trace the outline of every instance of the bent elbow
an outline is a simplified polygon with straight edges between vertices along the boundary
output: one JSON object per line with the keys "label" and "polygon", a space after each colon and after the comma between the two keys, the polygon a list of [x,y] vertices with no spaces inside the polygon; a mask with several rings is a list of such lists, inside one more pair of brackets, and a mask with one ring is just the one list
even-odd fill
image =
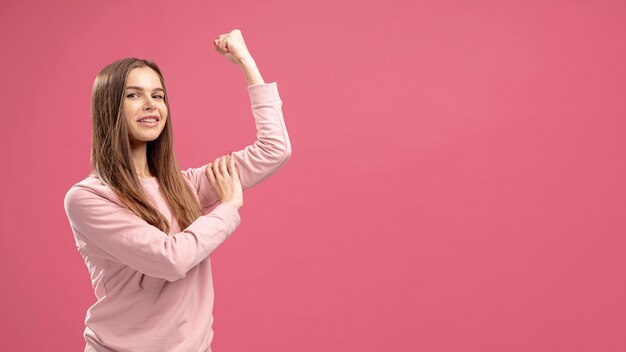
{"label": "bent elbow", "polygon": [[284,163],[288,161],[290,159],[292,152],[291,144],[288,138],[284,146],[283,151],[282,163]]}
{"label": "bent elbow", "polygon": [[182,259],[187,257],[187,253],[184,256],[168,255],[165,261],[165,265],[161,276],[168,281],[171,282],[177,281],[186,277],[188,271],[192,269],[194,262],[189,259]]}
{"label": "bent elbow", "polygon": [[286,148],[281,155],[277,162],[277,165],[282,167],[282,166],[288,162],[291,157],[291,150],[290,148]]}
{"label": "bent elbow", "polygon": [[179,280],[184,278],[187,275],[185,274],[180,275],[179,273],[175,273],[177,274],[170,275],[164,278],[169,282],[175,282]]}
{"label": "bent elbow", "polygon": [[187,274],[187,271],[183,270],[179,265],[172,265],[170,270],[166,273],[163,278],[168,281],[170,282],[174,282],[179,280],[185,278]]}
{"label": "bent elbow", "polygon": [[283,155],[281,163],[284,163],[288,161],[291,157],[291,150],[287,150],[289,151],[286,151]]}

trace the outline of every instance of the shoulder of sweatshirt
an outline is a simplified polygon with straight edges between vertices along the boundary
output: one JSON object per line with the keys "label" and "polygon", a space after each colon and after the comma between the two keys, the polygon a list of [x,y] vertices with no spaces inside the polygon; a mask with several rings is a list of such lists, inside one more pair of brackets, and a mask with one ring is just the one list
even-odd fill
{"label": "shoulder of sweatshirt", "polygon": [[96,197],[101,197],[113,202],[121,206],[126,207],[119,199],[113,190],[98,178],[92,174],[87,177],[71,186],[65,195],[66,201],[68,198],[68,196],[71,192],[79,190],[83,190],[87,191],[91,193]]}
{"label": "shoulder of sweatshirt", "polygon": [[[107,185],[94,175],[90,173],[90,175],[71,186],[67,191],[64,198],[67,200],[69,194],[73,191],[80,190],[92,193],[94,197],[99,197],[104,198],[118,205],[126,208],[127,206],[122,202],[114,191]],[[184,179],[197,190],[199,182],[197,169],[193,168],[190,168],[185,170],[181,170]]]}

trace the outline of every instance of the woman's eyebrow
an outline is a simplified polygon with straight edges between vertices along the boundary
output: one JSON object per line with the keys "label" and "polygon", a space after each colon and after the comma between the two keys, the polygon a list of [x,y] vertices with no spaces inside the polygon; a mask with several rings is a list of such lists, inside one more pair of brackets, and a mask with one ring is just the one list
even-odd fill
{"label": "woman's eyebrow", "polygon": [[[130,89],[145,90],[141,87],[137,86],[127,86],[126,89]],[[161,91],[165,91],[161,88],[155,88],[154,91],[160,90]]]}

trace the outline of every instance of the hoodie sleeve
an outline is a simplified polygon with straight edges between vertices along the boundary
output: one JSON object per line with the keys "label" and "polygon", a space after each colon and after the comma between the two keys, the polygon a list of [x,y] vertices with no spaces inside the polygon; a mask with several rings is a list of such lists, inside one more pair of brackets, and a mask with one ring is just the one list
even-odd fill
{"label": "hoodie sleeve", "polygon": [[[243,190],[250,188],[266,179],[277,171],[291,158],[291,146],[282,112],[282,101],[279,95],[276,82],[251,85],[247,87],[251,105],[252,115],[254,116],[257,133],[255,142],[240,150],[232,152],[240,178]],[[185,170],[187,176],[196,182],[201,205],[205,208],[218,200],[208,179],[207,170],[208,163],[198,168]],[[209,162],[213,162],[214,158]]]}
{"label": "hoodie sleeve", "polygon": [[130,209],[121,206],[99,195],[87,188],[73,187],[66,194],[64,200],[65,211],[76,236],[82,240],[89,251],[97,251],[97,254],[124,264],[147,275],[173,281],[184,278],[189,270],[208,257],[240,224],[240,216],[237,208],[228,203],[221,203],[211,212],[201,216],[181,232],[169,236],[136,215]]}

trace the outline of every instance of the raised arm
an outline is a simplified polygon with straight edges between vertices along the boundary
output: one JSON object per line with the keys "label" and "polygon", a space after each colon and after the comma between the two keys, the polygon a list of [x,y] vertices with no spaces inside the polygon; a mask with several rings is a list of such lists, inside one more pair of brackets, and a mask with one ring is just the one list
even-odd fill
{"label": "raised arm", "polygon": [[252,85],[247,87],[250,99],[251,107],[257,130],[256,141],[241,150],[232,152],[240,177],[243,190],[248,189],[269,177],[285,164],[291,156],[291,147],[282,112],[282,101],[279,95],[276,82]]}
{"label": "raised arm", "polygon": [[240,224],[240,217],[237,209],[229,203],[220,204],[211,212],[200,217],[182,231],[170,236],[138,217],[131,211],[93,192],[89,188],[73,187],[65,194],[64,207],[80,248],[94,254],[106,257],[128,266],[147,275],[172,281],[184,278],[189,270],[208,257]]}
{"label": "raised arm", "polygon": [[[291,147],[282,112],[282,102],[279,95],[276,82],[252,85],[247,87],[250,99],[252,112],[257,130],[256,141],[240,150],[232,152],[242,185],[243,191],[258,184],[276,172],[291,158]],[[209,182],[207,171],[208,163],[198,168],[185,170],[189,175],[196,174],[205,176],[197,179],[199,184],[197,188],[201,205],[205,207],[214,203],[218,200]]]}
{"label": "raised arm", "polygon": [[[242,33],[238,28],[227,33],[220,35],[214,40],[215,49],[228,60],[241,68],[245,76],[248,85],[247,87],[257,131],[257,137],[255,142],[241,150],[232,152],[243,190],[250,188],[266,179],[283,166],[289,159],[291,155],[291,147],[282,112],[282,101],[279,95],[276,82],[265,83],[257,66],[245,43]],[[197,188],[201,205],[206,206],[214,203],[218,200],[208,181],[207,168],[208,163],[199,168],[187,170],[187,174],[205,174]]]}

